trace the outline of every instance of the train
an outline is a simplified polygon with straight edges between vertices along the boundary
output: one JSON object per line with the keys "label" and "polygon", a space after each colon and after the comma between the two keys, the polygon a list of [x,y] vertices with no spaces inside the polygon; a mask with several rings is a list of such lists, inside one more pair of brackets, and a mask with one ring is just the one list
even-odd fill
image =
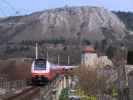
{"label": "train", "polygon": [[36,58],[32,61],[31,70],[31,81],[33,84],[36,83],[47,83],[52,81],[56,77],[59,75],[61,75],[65,73],[66,71],[71,70],[77,66],[62,65],[50,63],[50,61],[46,58],[47,59],[42,58],[38,58],[38,48],[36,44]]}
{"label": "train", "polygon": [[69,70],[69,69],[71,70],[75,67],[69,66],[62,66],[57,64],[53,64],[51,63],[46,59],[36,59],[34,60],[33,60],[32,64],[31,69],[32,83],[43,83],[52,82],[50,81],[54,80],[54,78],[58,76],[59,75],[65,74],[63,73]]}

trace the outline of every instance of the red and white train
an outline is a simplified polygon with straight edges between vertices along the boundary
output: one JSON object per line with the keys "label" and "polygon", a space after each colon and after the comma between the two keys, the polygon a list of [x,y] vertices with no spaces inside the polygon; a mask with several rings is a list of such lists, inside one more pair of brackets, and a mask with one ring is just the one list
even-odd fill
{"label": "red and white train", "polygon": [[33,83],[42,82],[47,82],[51,81],[58,75],[62,74],[66,71],[70,69],[70,70],[76,67],[74,66],[61,66],[53,64],[52,64],[46,59],[35,59],[32,63],[31,71],[32,77],[32,81]]}
{"label": "red and white train", "polygon": [[62,74],[66,71],[69,70],[70,70],[76,67],[77,66],[62,66],[50,63],[47,59],[39,59],[38,56],[38,45],[36,42],[36,58],[37,59],[33,60],[31,68],[32,82],[32,83],[43,82],[48,82],[53,80],[57,75]]}

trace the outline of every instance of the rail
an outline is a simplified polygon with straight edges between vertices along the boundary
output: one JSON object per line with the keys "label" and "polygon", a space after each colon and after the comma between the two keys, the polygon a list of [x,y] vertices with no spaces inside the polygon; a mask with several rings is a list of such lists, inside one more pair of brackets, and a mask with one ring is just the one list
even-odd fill
{"label": "rail", "polygon": [[44,86],[28,86],[24,87],[19,90],[17,90],[13,93],[12,93],[9,95],[4,94],[6,95],[2,97],[2,100],[58,100],[59,95],[61,90],[65,85],[64,78],[58,78],[60,79],[56,79]]}
{"label": "rail", "polygon": [[40,88],[38,87],[33,86],[28,88],[27,88],[20,92],[13,95],[14,96],[8,97],[2,100],[32,100],[30,99],[34,98],[39,95],[40,91]]}

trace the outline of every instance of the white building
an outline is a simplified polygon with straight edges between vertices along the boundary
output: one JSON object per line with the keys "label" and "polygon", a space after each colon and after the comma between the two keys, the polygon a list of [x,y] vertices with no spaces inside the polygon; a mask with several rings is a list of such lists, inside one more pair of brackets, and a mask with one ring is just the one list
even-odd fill
{"label": "white building", "polygon": [[92,47],[86,47],[83,51],[82,55],[81,64],[86,66],[90,66],[91,67],[96,65],[97,63],[98,56],[94,48]]}
{"label": "white building", "polygon": [[100,56],[99,58],[94,48],[92,47],[87,47],[83,50],[81,64],[87,66],[91,66],[89,67],[96,68],[97,67],[102,68],[108,65],[112,66],[112,61],[110,59],[109,60],[107,56]]}

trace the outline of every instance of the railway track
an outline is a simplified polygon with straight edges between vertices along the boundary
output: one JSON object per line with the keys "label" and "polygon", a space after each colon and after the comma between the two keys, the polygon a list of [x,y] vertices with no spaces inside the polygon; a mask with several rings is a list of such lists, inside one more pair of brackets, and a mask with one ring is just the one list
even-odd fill
{"label": "railway track", "polygon": [[2,100],[53,100],[52,97],[53,99],[52,95],[53,97],[53,90],[54,90],[59,86],[57,86],[60,81],[58,80],[53,80],[53,81],[49,83],[44,85],[45,86],[33,86],[27,87],[22,90],[18,91],[15,91],[17,92],[11,95],[8,95],[3,97]]}
{"label": "railway track", "polygon": [[20,92],[15,94],[12,96],[8,97],[2,100],[31,100],[38,96],[40,93],[40,88],[38,87],[33,86],[28,88],[27,88]]}

